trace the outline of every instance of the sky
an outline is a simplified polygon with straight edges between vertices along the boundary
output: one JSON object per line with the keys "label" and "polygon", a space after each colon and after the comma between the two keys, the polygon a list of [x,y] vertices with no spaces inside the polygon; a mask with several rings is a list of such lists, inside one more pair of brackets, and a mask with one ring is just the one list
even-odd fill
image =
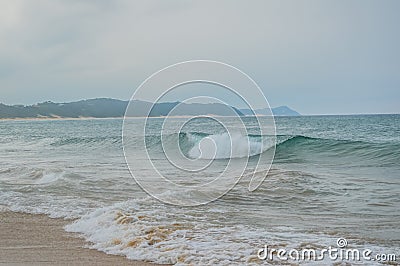
{"label": "sky", "polygon": [[0,102],[8,104],[31,104],[44,101],[65,102],[90,98],[107,97],[127,100],[144,80],[155,72],[169,65],[184,61],[196,59],[216,60],[235,66],[253,78],[261,88],[272,107],[286,105],[304,114],[400,113],[400,15],[400,1],[394,0],[326,0],[234,1],[145,0],[141,1],[119,0],[115,1],[39,0],[0,0]]}

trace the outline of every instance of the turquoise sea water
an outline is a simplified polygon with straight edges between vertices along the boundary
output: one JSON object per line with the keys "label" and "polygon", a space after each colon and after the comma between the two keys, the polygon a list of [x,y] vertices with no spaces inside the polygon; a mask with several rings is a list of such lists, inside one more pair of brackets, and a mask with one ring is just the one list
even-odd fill
{"label": "turquoise sea water", "polygon": [[[95,248],[109,253],[125,255],[129,258],[165,263],[222,264],[266,263],[257,259],[256,252],[266,244],[291,248],[335,246],[337,237],[344,237],[352,247],[369,248],[376,253],[400,253],[400,115],[359,115],[355,116],[323,116],[279,117],[275,118],[277,138],[275,157],[270,172],[260,187],[252,192],[248,192],[249,179],[242,178],[233,190],[214,202],[199,207],[182,207],[165,204],[146,194],[129,174],[122,147],[122,119],[76,120],[0,121],[0,203],[13,210],[31,213],[45,213],[52,217],[78,218],[65,229],[80,233],[93,242]],[[197,146],[203,138],[212,138],[219,149],[217,156],[218,162],[223,162],[233,155],[223,150],[228,143],[220,128],[199,121],[177,133],[166,134],[168,146],[168,138],[178,134],[179,146],[185,157],[198,157]],[[164,173],[172,178],[189,183],[202,175],[183,174],[164,161],[162,155],[155,164]],[[262,136],[250,131],[251,155],[247,172],[251,172],[252,163],[259,153],[268,152],[260,143],[268,143],[268,136]],[[153,132],[146,137],[146,145],[154,155],[161,154],[160,136]],[[243,138],[238,137],[233,144],[235,156],[240,157]],[[140,143],[134,141],[129,144],[132,149],[138,144],[137,167],[141,167]],[[158,128],[164,120],[155,118],[148,121],[152,128]],[[252,118],[244,118],[244,124],[252,125]]]}

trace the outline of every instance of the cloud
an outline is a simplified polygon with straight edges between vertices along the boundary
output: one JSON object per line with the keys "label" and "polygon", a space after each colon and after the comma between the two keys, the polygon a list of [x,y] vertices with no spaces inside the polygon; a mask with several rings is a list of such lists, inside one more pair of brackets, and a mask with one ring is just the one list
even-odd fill
{"label": "cloud", "polygon": [[[85,1],[19,0],[0,2],[0,77],[1,101],[12,103],[30,103],[42,100],[66,101],[75,99],[106,96],[127,99],[138,85],[152,73],[168,65],[181,61],[193,59],[209,59],[222,61],[238,67],[248,73],[260,84],[272,105],[288,104],[303,113],[380,112],[399,112],[397,104],[393,103],[393,96],[399,97],[400,76],[398,72],[400,66],[398,25],[400,21],[397,15],[400,5],[399,1],[314,1],[202,1],[127,1]],[[378,96],[382,103],[373,102]]]}

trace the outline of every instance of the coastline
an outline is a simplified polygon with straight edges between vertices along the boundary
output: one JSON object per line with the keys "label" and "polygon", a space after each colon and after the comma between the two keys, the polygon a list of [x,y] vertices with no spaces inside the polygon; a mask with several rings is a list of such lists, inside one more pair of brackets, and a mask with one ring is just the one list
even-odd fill
{"label": "coastline", "polygon": [[0,265],[39,265],[122,265],[145,266],[152,266],[159,265],[147,262],[129,260],[122,256],[110,255],[97,250],[87,248],[83,247],[89,243],[84,240],[76,234],[64,231],[63,227],[71,221],[71,220],[49,218],[48,216],[40,214],[29,214],[7,211],[0,211]]}
{"label": "coastline", "polygon": [[119,119],[123,119],[123,117],[16,117],[14,118],[0,118],[0,121],[49,121],[68,120],[104,120]]}
{"label": "coastline", "polygon": [[[125,116],[117,117],[24,117],[4,118],[0,118],[0,121],[48,121],[69,120],[106,120],[119,119],[117,120],[124,119],[153,119],[168,118],[166,117],[173,118],[191,118],[194,116],[186,115],[177,115],[175,116],[152,116],[148,117],[144,116],[131,116],[123,117]],[[227,116],[215,115],[211,114],[209,115],[199,115],[199,117],[211,117],[226,118],[230,118],[234,117],[235,119],[235,116]],[[269,117],[265,115],[255,115],[253,116],[242,116],[245,117]],[[285,117],[281,115],[280,115],[276,115],[274,116]]]}

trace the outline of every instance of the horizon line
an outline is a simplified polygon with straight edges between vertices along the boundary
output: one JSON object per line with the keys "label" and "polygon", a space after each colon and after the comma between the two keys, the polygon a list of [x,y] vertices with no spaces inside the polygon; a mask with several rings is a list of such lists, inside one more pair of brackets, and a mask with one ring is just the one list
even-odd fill
{"label": "horizon line", "polygon": [[[25,106],[23,107],[33,106],[38,104],[47,103],[64,104],[90,100],[103,99],[123,101],[129,102],[132,99],[124,100],[126,99],[121,99],[109,97],[96,97],[92,98],[80,99],[68,101],[62,101],[58,102],[58,101],[47,100],[39,102],[28,104],[8,104],[0,101],[0,105],[1,104],[8,106]],[[369,113],[371,112],[357,113],[308,113],[304,114],[298,112],[301,116],[338,116],[343,115],[347,116],[356,115],[399,115],[400,113],[393,113],[389,112],[389,113],[382,112]],[[287,107],[297,112],[297,110],[292,109],[292,108],[287,105],[277,105],[279,106],[272,107],[270,106],[271,109],[281,107]],[[158,102],[161,103],[169,103],[182,102],[178,100],[176,101],[172,101]],[[251,110],[253,109],[231,106],[240,110],[245,109]],[[211,103],[197,103],[200,104],[213,104]],[[143,100],[139,100],[142,101],[147,102],[149,101]],[[282,115],[281,115],[281,117],[286,117]]]}

